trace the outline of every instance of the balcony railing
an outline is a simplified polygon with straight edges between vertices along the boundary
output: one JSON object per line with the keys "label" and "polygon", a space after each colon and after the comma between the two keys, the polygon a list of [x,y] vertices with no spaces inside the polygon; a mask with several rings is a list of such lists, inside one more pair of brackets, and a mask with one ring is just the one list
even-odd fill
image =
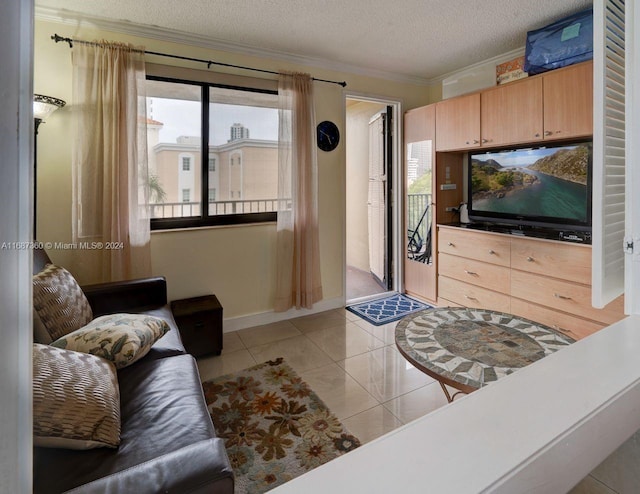
{"label": "balcony railing", "polygon": [[407,229],[412,231],[418,229],[418,232],[422,238],[426,238],[427,233],[431,225],[431,218],[432,216],[429,211],[419,226],[418,224],[427,205],[431,205],[431,194],[407,194]]}
{"label": "balcony railing", "polygon": [[432,218],[431,210],[425,214],[426,208],[430,206],[431,202],[431,194],[407,194],[407,237],[408,241],[407,252],[407,256],[412,259],[428,264],[431,260],[431,238],[430,233]]}
{"label": "balcony railing", "polygon": [[[243,214],[270,212],[276,212],[278,209],[278,199],[256,199],[252,200],[240,200],[218,201],[208,203],[208,214],[211,216],[220,215]],[[174,202],[168,203],[150,204],[150,213],[152,219],[196,217],[201,216],[201,202]],[[291,203],[290,199],[285,199],[287,208],[291,208]]]}

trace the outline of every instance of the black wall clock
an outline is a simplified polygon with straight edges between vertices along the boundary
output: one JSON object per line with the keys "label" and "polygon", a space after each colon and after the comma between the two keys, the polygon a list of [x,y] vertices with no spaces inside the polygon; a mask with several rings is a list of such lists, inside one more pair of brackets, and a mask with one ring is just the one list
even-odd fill
{"label": "black wall clock", "polygon": [[324,151],[332,151],[338,146],[340,138],[340,134],[336,125],[330,121],[322,121],[317,126],[317,143],[319,148]]}

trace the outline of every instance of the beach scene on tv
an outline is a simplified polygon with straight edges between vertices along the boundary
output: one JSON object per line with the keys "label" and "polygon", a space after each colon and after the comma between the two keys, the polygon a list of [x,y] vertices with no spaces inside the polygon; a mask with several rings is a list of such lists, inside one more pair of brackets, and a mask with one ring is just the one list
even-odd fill
{"label": "beach scene on tv", "polygon": [[523,149],[505,152],[475,154],[471,156],[471,189],[473,210],[486,212],[569,219],[581,222],[587,221],[588,207],[588,171],[590,159],[590,143],[547,148]]}

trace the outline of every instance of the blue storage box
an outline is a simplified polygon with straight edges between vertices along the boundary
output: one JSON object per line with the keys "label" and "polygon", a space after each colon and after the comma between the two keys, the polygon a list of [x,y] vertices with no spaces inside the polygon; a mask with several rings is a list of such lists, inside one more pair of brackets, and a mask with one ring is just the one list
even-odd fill
{"label": "blue storage box", "polygon": [[592,9],[588,9],[557,21],[543,28],[528,32],[525,51],[524,71],[532,75],[584,61],[593,59],[593,14]]}

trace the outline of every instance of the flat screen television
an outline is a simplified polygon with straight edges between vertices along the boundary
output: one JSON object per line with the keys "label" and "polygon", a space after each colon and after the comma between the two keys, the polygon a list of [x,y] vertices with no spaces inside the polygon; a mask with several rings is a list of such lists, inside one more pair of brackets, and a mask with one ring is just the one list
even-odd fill
{"label": "flat screen television", "polygon": [[470,152],[468,159],[468,213],[471,221],[556,229],[560,230],[591,231],[592,189],[592,141],[523,147],[494,151]]}

